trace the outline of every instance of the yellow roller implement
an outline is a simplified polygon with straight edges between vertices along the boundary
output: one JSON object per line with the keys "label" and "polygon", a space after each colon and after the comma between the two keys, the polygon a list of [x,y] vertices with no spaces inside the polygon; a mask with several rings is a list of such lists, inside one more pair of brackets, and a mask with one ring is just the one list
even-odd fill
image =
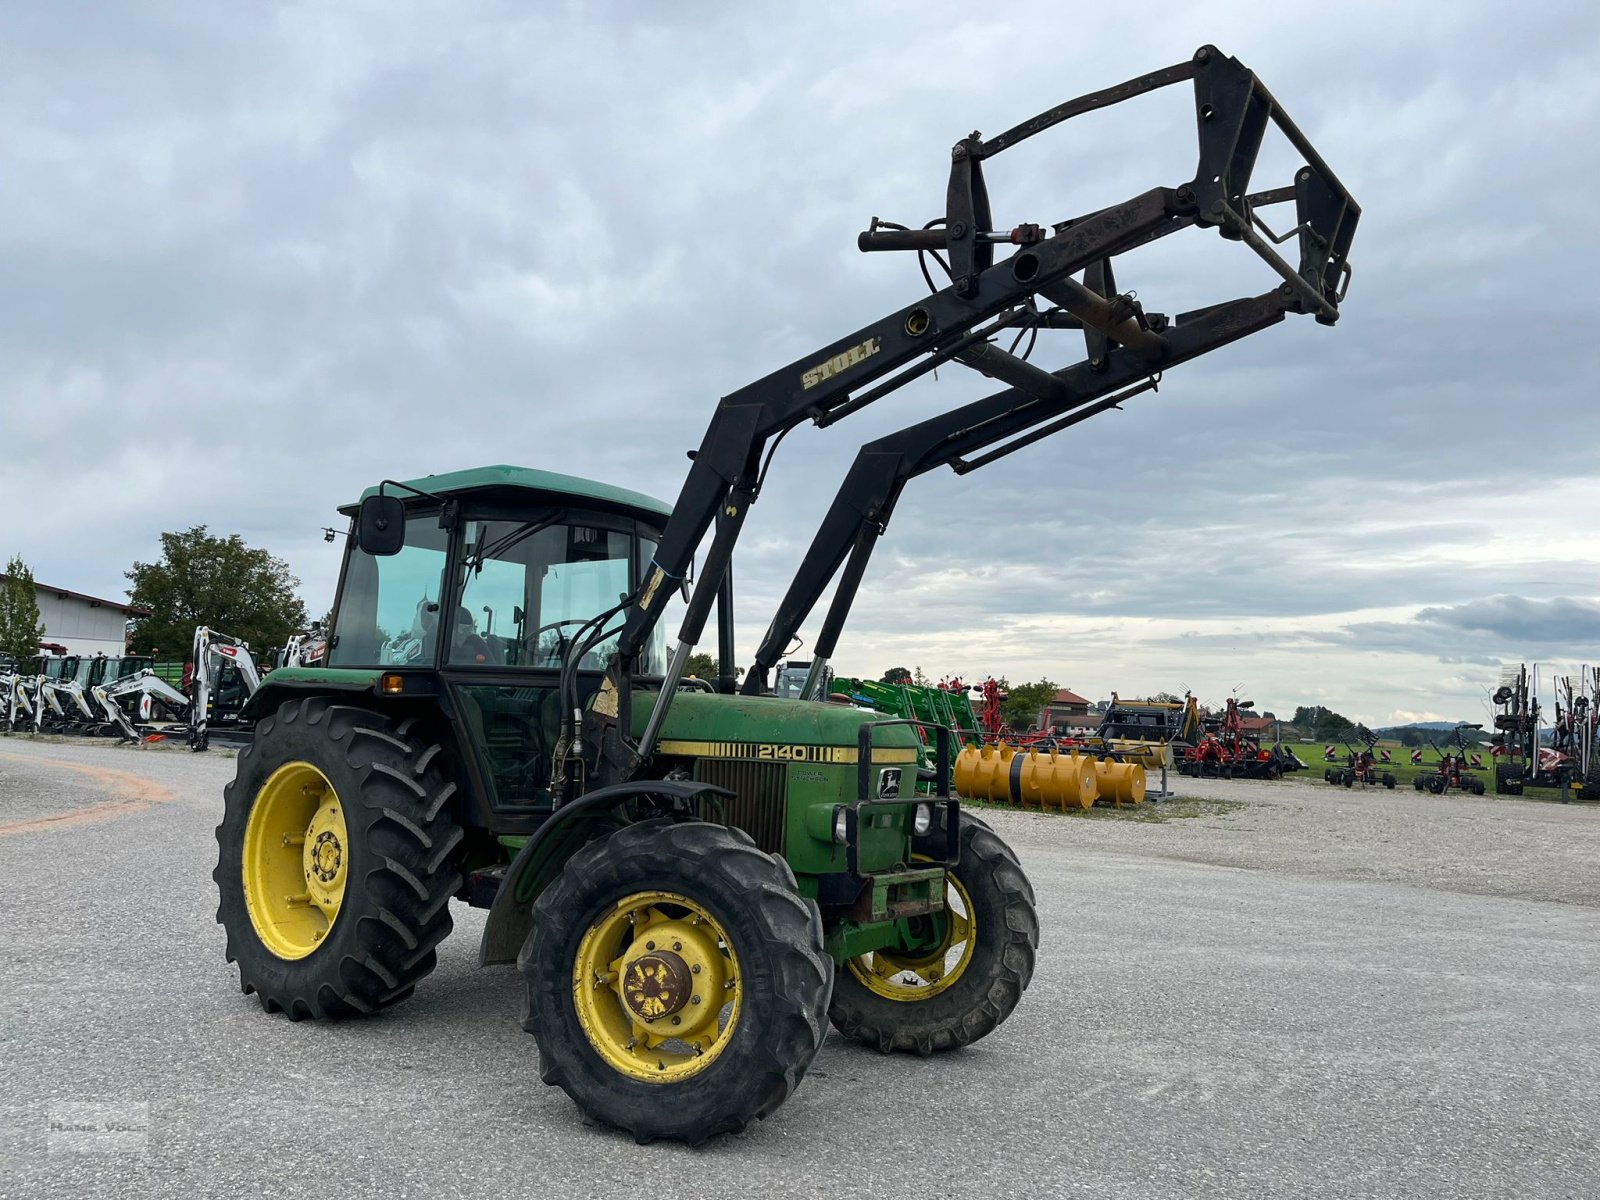
{"label": "yellow roller implement", "polygon": [[954,782],[959,795],[970,799],[1006,803],[1011,802],[1009,778],[1011,760],[1017,752],[1009,745],[987,745],[982,747],[972,746],[965,747],[957,757],[954,769]]}
{"label": "yellow roller implement", "polygon": [[1166,743],[1125,738],[1116,738],[1105,741],[1105,748],[1116,751],[1122,761],[1139,763],[1147,772],[1158,771],[1164,767],[1172,770],[1175,766],[1171,746]]}
{"label": "yellow roller implement", "polygon": [[1096,761],[1094,768],[1100,798],[1109,801],[1119,808],[1125,804],[1136,806],[1143,804],[1146,792],[1146,775],[1144,767],[1139,762],[1120,762],[1107,758]]}
{"label": "yellow roller implement", "polygon": [[[1098,794],[1097,774],[1093,760],[1074,753],[1062,754],[1058,750],[1021,752],[1004,744],[997,746],[968,746],[957,757],[953,777],[958,793],[966,798],[1052,810],[1092,807]],[[1142,800],[1142,772],[1140,795]]]}

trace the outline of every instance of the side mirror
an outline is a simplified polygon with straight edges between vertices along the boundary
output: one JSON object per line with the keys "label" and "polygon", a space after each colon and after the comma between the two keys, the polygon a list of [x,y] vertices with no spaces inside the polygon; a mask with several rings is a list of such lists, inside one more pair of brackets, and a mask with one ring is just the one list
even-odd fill
{"label": "side mirror", "polygon": [[362,550],[374,556],[391,556],[399,552],[404,543],[405,521],[404,504],[398,497],[380,494],[367,497],[360,504],[357,521],[357,543]]}

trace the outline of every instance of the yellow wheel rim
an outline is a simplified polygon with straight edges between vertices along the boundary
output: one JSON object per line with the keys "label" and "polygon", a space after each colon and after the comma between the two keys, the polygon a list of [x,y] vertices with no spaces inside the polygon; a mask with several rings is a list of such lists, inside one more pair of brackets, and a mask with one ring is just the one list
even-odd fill
{"label": "yellow wheel rim", "polygon": [[630,1078],[653,1083],[674,1083],[707,1069],[732,1041],[742,1005],[742,977],[735,951],[723,928],[705,908],[682,894],[643,891],[624,897],[599,916],[585,931],[574,959],[572,985],[577,1017],[589,1041],[607,1065]]}
{"label": "yellow wheel rim", "polygon": [[308,956],[322,944],[339,914],[349,873],[349,837],[338,795],[324,773],[307,762],[291,762],[275,770],[257,793],[246,823],[242,866],[244,897],[252,924],[263,945],[279,959],[294,960]]}
{"label": "yellow wheel rim", "polygon": [[954,875],[946,873],[944,934],[938,944],[923,952],[910,953],[880,950],[846,960],[846,968],[855,979],[875,994],[894,1001],[911,1003],[925,1001],[951,987],[962,975],[971,961],[976,942],[973,926],[973,908],[969,893]]}

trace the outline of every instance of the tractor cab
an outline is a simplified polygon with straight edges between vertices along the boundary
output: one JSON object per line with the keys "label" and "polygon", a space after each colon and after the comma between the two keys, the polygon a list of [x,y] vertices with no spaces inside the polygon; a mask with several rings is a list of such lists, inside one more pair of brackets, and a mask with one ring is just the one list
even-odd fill
{"label": "tractor cab", "polygon": [[[368,552],[359,536],[350,539],[327,660],[330,667],[431,667],[473,671],[505,667],[558,669],[564,648],[578,629],[602,612],[618,605],[637,583],[655,550],[667,506],[643,495],[548,472],[497,465],[386,486],[404,511],[398,550],[385,555]],[[648,657],[660,672],[660,640]],[[604,649],[592,653],[598,670],[603,665]],[[340,510],[353,517],[361,510],[353,506]],[[381,494],[373,487],[362,499]]]}
{"label": "tractor cab", "polygon": [[[433,696],[466,727],[464,764],[494,811],[514,816],[550,811],[551,776],[560,721],[559,674],[576,638],[595,622],[612,631],[621,627],[620,603],[637,588],[652,559],[669,506],[637,492],[545,471],[499,465],[370,487],[362,498],[392,498],[385,533],[393,539],[392,553],[375,553],[359,525],[360,503],[341,509],[352,521],[328,645],[326,669],[288,668],[271,673],[252,711],[270,712],[290,687],[319,687],[342,672],[382,672],[384,693],[399,702]],[[576,666],[580,701],[593,694],[615,642],[614,635],[591,647]],[[640,653],[637,670],[641,677],[660,676],[665,666],[664,634],[658,633]]]}

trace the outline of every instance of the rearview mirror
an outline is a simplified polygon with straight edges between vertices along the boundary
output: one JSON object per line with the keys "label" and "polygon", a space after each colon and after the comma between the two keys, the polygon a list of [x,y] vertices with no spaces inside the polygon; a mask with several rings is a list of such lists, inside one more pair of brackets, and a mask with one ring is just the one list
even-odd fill
{"label": "rearview mirror", "polygon": [[379,494],[366,497],[360,504],[357,521],[357,543],[362,550],[374,556],[393,556],[403,547],[405,524],[404,504],[398,497]]}

